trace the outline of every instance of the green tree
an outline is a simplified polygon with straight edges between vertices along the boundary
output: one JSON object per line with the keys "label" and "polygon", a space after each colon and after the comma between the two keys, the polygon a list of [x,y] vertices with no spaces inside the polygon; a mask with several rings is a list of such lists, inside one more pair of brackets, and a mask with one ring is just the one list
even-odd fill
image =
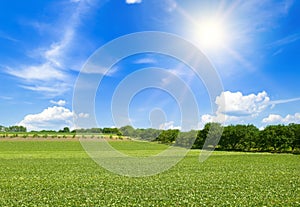
{"label": "green tree", "polygon": [[199,131],[193,130],[192,130],[188,132],[180,132],[176,140],[176,145],[179,146],[187,148],[196,148],[196,146],[194,146],[194,144],[196,140],[198,132]]}
{"label": "green tree", "polygon": [[296,124],[292,123],[293,124],[289,124],[288,127],[290,131],[292,136],[290,138],[290,146],[293,152],[295,149],[296,148],[300,148],[300,124]]}
{"label": "green tree", "polygon": [[58,131],[61,133],[69,133],[70,131],[69,127],[65,127],[61,130]]}
{"label": "green tree", "polygon": [[252,150],[252,149],[257,147],[257,144],[259,136],[259,130],[256,126],[252,125],[247,125],[245,131],[246,129],[246,133],[245,136],[241,141],[242,146],[244,151],[248,151]]}
{"label": "green tree", "polygon": [[288,137],[293,137],[292,132],[293,131],[289,130],[288,126],[280,125],[269,125],[271,126],[267,126],[262,132],[262,137],[265,139],[266,147],[269,148],[271,147],[276,151],[280,150],[285,149],[289,146],[290,146],[290,142],[289,144],[290,138]]}
{"label": "green tree", "polygon": [[135,131],[135,130],[132,126],[126,125],[128,126],[124,126],[119,129],[121,133],[125,136],[134,137]]}
{"label": "green tree", "polygon": [[220,123],[216,123],[212,122],[213,123],[207,123],[202,130],[199,130],[193,147],[196,148],[202,149],[203,147],[205,148],[209,148],[216,147],[217,144],[218,146],[218,143],[221,137],[223,130],[223,128]]}
{"label": "green tree", "polygon": [[165,130],[161,132],[157,138],[157,140],[163,143],[171,143],[176,140],[177,136],[178,138],[179,130],[177,129],[168,129],[170,130]]}
{"label": "green tree", "polygon": [[152,128],[147,128],[149,129],[145,129],[140,132],[139,137],[144,140],[151,141],[156,140],[159,135],[160,135],[161,131],[161,130],[154,129]]}

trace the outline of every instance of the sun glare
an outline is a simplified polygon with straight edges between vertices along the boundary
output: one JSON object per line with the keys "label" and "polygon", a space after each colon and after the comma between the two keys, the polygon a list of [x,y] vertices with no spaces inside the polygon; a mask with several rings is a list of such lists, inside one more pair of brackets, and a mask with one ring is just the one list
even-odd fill
{"label": "sun glare", "polygon": [[208,49],[212,49],[219,48],[226,43],[227,39],[227,33],[225,28],[223,24],[219,21],[215,19],[205,21],[201,22],[198,24],[198,28],[196,30],[196,38],[200,45]]}

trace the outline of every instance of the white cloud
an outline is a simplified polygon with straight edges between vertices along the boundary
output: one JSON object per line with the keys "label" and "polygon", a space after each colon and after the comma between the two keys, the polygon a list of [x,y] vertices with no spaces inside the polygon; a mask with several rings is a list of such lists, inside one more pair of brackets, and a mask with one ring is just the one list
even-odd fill
{"label": "white cloud", "polygon": [[[41,112],[36,114],[30,114],[25,116],[22,121],[16,124],[18,125],[25,126],[29,131],[34,130],[58,130],[63,128],[64,127],[70,127],[68,128],[73,129],[75,128],[74,119],[79,117],[82,118],[89,118],[89,114],[85,113],[80,113],[77,115],[69,109],[62,106],[52,106],[54,107],[49,107],[45,109]],[[56,103],[62,103],[65,101],[61,100]]]}
{"label": "white cloud", "polygon": [[28,66],[22,67],[22,69],[17,70],[15,69],[7,68],[7,73],[16,77],[24,79],[30,82],[35,81],[42,81],[59,80],[63,80],[66,78],[66,74],[60,70],[54,67],[51,63],[48,62],[41,65],[32,66]]}
{"label": "white cloud", "polygon": [[274,114],[270,114],[268,117],[263,119],[262,122],[265,123],[270,123],[279,122],[283,119],[280,115]]}
{"label": "white cloud", "polygon": [[135,4],[140,3],[143,1],[141,0],[126,0],[126,3],[129,4]]}
{"label": "white cloud", "polygon": [[270,47],[277,47],[289,44],[294,42],[300,40],[300,33],[297,33],[293,34],[278,40],[270,44]]}
{"label": "white cloud", "polygon": [[147,64],[156,63],[157,61],[153,58],[143,58],[139,59],[133,62],[136,64]]}
{"label": "white cloud", "polygon": [[300,97],[296,97],[298,98],[284,99],[272,101],[270,101],[270,104],[274,105],[279,104],[290,103],[291,102],[300,101]]}
{"label": "white cloud", "polygon": [[12,37],[1,31],[0,32],[0,38],[8,40],[13,42],[17,42],[20,41]]}
{"label": "white cloud", "polygon": [[289,114],[284,117],[280,116],[282,115],[275,114],[271,114],[267,117],[262,120],[262,123],[273,124],[281,124],[296,123],[300,123],[300,113],[294,113],[296,114],[292,115]]}
{"label": "white cloud", "polygon": [[240,92],[235,92],[225,91],[227,92],[222,92],[220,96],[216,97],[215,103],[217,104],[217,109],[214,115],[209,114],[205,114],[201,116],[201,123],[199,123],[199,128],[202,128],[206,123],[213,122],[217,122],[225,124],[233,122],[242,122],[246,120],[246,119],[250,119],[256,117],[270,105],[270,99],[265,91],[255,94],[244,95]]}
{"label": "white cloud", "polygon": [[[217,122],[222,123],[226,125],[228,123],[232,124],[234,122],[242,123],[251,122],[252,118],[257,118],[262,112],[269,108],[272,109],[275,105],[298,101],[300,100],[300,97],[296,98],[286,99],[271,101],[268,95],[265,91],[255,94],[244,95],[240,92],[235,92],[225,91],[227,92],[222,92],[220,96],[217,96],[215,103],[217,104],[217,109],[215,114],[205,114],[201,116],[201,121],[199,124],[199,128],[202,128],[206,123],[213,122]],[[275,114],[271,114],[267,117],[262,120],[262,123],[283,123],[285,124],[294,122],[296,123],[300,122],[300,113],[296,113],[295,115],[288,115],[285,117]]]}
{"label": "white cloud", "polygon": [[12,100],[13,98],[9,96],[0,96],[0,99],[7,100]]}
{"label": "white cloud", "polygon": [[79,113],[78,116],[80,118],[89,118],[89,114],[87,113]]}
{"label": "white cloud", "polygon": [[90,74],[99,74],[104,75],[110,77],[114,75],[114,74],[118,72],[119,68],[120,67],[114,66],[110,68],[107,68],[105,67],[100,63],[93,62],[89,61],[84,67],[84,68],[81,72],[81,73]]}
{"label": "white cloud", "polygon": [[20,87],[30,90],[42,93],[45,97],[54,97],[62,94],[66,92],[71,86],[72,85],[61,82],[55,82],[49,81],[47,82],[43,82],[39,84],[35,84],[31,86],[25,85],[20,85]]}
{"label": "white cloud", "polygon": [[53,101],[55,100],[50,100],[50,103],[60,106],[64,106],[66,103],[66,101],[65,100]]}
{"label": "white cloud", "polygon": [[284,0],[280,1],[264,0],[253,0],[251,1],[242,1],[237,4],[233,4],[237,6],[238,7],[234,9],[236,9],[240,12],[248,15],[245,15],[245,19],[246,18],[250,16],[254,17],[250,19],[249,18],[245,21],[251,21],[252,25],[247,25],[249,31],[250,28],[253,31],[262,31],[276,27],[278,24],[278,19],[287,15],[294,2],[294,0]]}
{"label": "white cloud", "polygon": [[[69,18],[60,19],[55,23],[50,26],[45,26],[45,24],[40,22],[36,22],[32,25],[40,32],[43,24],[42,31],[50,34],[55,33],[60,38],[53,41],[53,43],[43,48],[36,48],[35,53],[33,52],[31,57],[36,63],[24,65],[19,68],[15,68],[7,67],[6,72],[11,75],[20,78],[23,83],[21,86],[26,89],[44,93],[47,97],[50,93],[53,95],[60,95],[70,89],[71,76],[67,74],[66,70],[70,68],[70,65],[75,65],[74,60],[69,58],[70,51],[74,51],[74,48],[77,43],[74,39],[78,31],[77,30],[82,20],[82,18],[93,6],[92,0],[81,1],[77,0],[71,0],[69,5],[74,7],[74,2],[76,2],[76,8],[72,10],[72,14],[68,15]],[[67,64],[68,68],[65,68]],[[64,26],[57,26],[62,25]]]}
{"label": "white cloud", "polygon": [[53,106],[43,110],[41,113],[35,114],[30,114],[24,117],[24,119],[20,122],[17,124],[20,125],[25,126],[29,131],[34,130],[56,130],[60,129],[64,127],[68,127],[73,128],[74,124],[73,123],[73,112],[66,108],[61,106]]}
{"label": "white cloud", "polygon": [[174,121],[172,121],[164,123],[159,126],[159,129],[165,130],[172,129],[177,129],[181,130],[181,127],[179,126],[174,126]]}
{"label": "white cloud", "polygon": [[234,116],[238,117],[245,116],[257,116],[257,115],[268,107],[270,99],[265,91],[258,93],[257,95],[255,94],[244,95],[240,92],[235,92],[225,91],[227,92],[222,92],[220,96],[217,97],[215,103],[218,105],[217,114],[222,114],[230,116]]}

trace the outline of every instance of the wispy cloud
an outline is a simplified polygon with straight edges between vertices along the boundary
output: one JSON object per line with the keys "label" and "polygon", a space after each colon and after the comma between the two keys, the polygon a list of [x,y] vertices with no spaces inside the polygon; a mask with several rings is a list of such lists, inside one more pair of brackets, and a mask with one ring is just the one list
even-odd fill
{"label": "wispy cloud", "polygon": [[[245,16],[248,20],[246,21],[251,21],[252,24],[247,25],[248,29],[256,31],[262,31],[271,29],[277,26],[278,24],[277,20],[282,17],[288,14],[288,13],[294,2],[293,0],[282,0],[278,1],[266,0],[254,0],[250,1],[239,1],[239,2],[236,9],[237,9],[242,13],[246,14]],[[248,18],[250,16],[253,18]]]}
{"label": "wispy cloud", "polygon": [[14,98],[7,96],[0,96],[0,99],[5,100],[12,100]]}
{"label": "wispy cloud", "polygon": [[283,52],[283,49],[281,47],[280,49],[274,52],[272,56],[275,56]]}
{"label": "wispy cloud", "polygon": [[18,85],[21,87],[25,89],[41,93],[43,96],[51,98],[57,96],[61,95],[68,91],[71,87],[73,85],[61,82],[54,83],[50,82],[54,85],[50,85],[49,83],[43,83],[41,82],[37,85],[32,84],[30,85]]}
{"label": "wispy cloud", "polygon": [[[6,72],[11,75],[19,78],[24,83],[20,86],[26,89],[44,93],[48,96],[50,94],[55,95],[59,95],[69,90],[70,88],[70,80],[72,79],[66,70],[70,69],[70,64],[68,54],[71,50],[74,50],[74,39],[77,34],[83,16],[90,11],[93,6],[93,0],[83,0],[81,1],[72,1],[66,6],[74,7],[74,3],[76,3],[75,10],[71,10],[71,14],[68,18],[60,19],[55,23],[60,29],[52,26],[54,33],[60,31],[58,36],[62,38],[55,40],[48,47],[36,48],[36,55],[32,56],[31,64],[19,64],[22,66],[17,68],[6,67]],[[40,25],[44,25],[41,21],[34,24],[38,31],[40,30]],[[75,65],[73,61],[71,65]]]}
{"label": "wispy cloud", "polygon": [[147,64],[156,63],[157,61],[153,58],[144,58],[136,60],[135,59],[134,64]]}
{"label": "wispy cloud", "polygon": [[298,101],[300,101],[300,97],[296,97],[298,98],[286,99],[284,99],[272,101],[269,102],[270,105],[282,104],[287,103]]}
{"label": "wispy cloud", "polygon": [[271,47],[276,47],[283,46],[289,44],[290,44],[299,40],[300,40],[300,33],[295,33],[297,34],[293,34],[278,40],[274,42],[269,45]]}
{"label": "wispy cloud", "polygon": [[41,65],[33,66],[24,66],[20,68],[22,69],[17,69],[7,68],[6,71],[7,73],[16,77],[21,78],[30,82],[37,80],[38,81],[42,81],[59,80],[63,80],[66,78],[66,74],[62,71],[58,69],[53,65],[48,62]]}
{"label": "wispy cloud", "polygon": [[2,31],[0,31],[0,38],[8,40],[13,42],[17,42],[20,41],[10,36]]}

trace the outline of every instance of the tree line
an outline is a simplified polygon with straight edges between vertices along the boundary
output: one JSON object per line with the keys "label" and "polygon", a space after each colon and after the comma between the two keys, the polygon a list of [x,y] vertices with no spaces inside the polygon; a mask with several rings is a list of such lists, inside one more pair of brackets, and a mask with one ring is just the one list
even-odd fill
{"label": "tree line", "polygon": [[214,147],[218,150],[235,151],[258,152],[289,152],[300,153],[300,124],[278,125],[270,125],[260,131],[255,125],[240,125],[242,124],[235,125],[223,126],[218,123],[209,123],[201,130],[192,130],[188,132],[181,132],[176,129],[163,130],[153,129],[135,129],[130,126],[125,126],[120,128],[120,132],[125,136],[151,141],[156,141],[167,144],[174,144],[183,147],[190,147],[196,149],[202,149],[205,143],[208,143],[207,147]]}
{"label": "tree line", "polygon": [[[39,131],[33,130],[29,132],[34,133],[73,133],[92,134],[115,134],[121,136],[122,134],[118,128],[111,128],[107,127],[103,128],[94,128],[82,129],[84,128],[71,130],[70,129],[69,127],[64,127],[64,128],[57,131],[55,130],[41,130]],[[0,132],[15,133],[19,132],[22,133],[27,132],[27,128],[23,126],[11,126],[7,127],[3,126],[0,125]]]}
{"label": "tree line", "polygon": [[0,132],[27,132],[27,131],[26,127],[22,126],[11,126],[7,127],[3,126],[0,125]]}

